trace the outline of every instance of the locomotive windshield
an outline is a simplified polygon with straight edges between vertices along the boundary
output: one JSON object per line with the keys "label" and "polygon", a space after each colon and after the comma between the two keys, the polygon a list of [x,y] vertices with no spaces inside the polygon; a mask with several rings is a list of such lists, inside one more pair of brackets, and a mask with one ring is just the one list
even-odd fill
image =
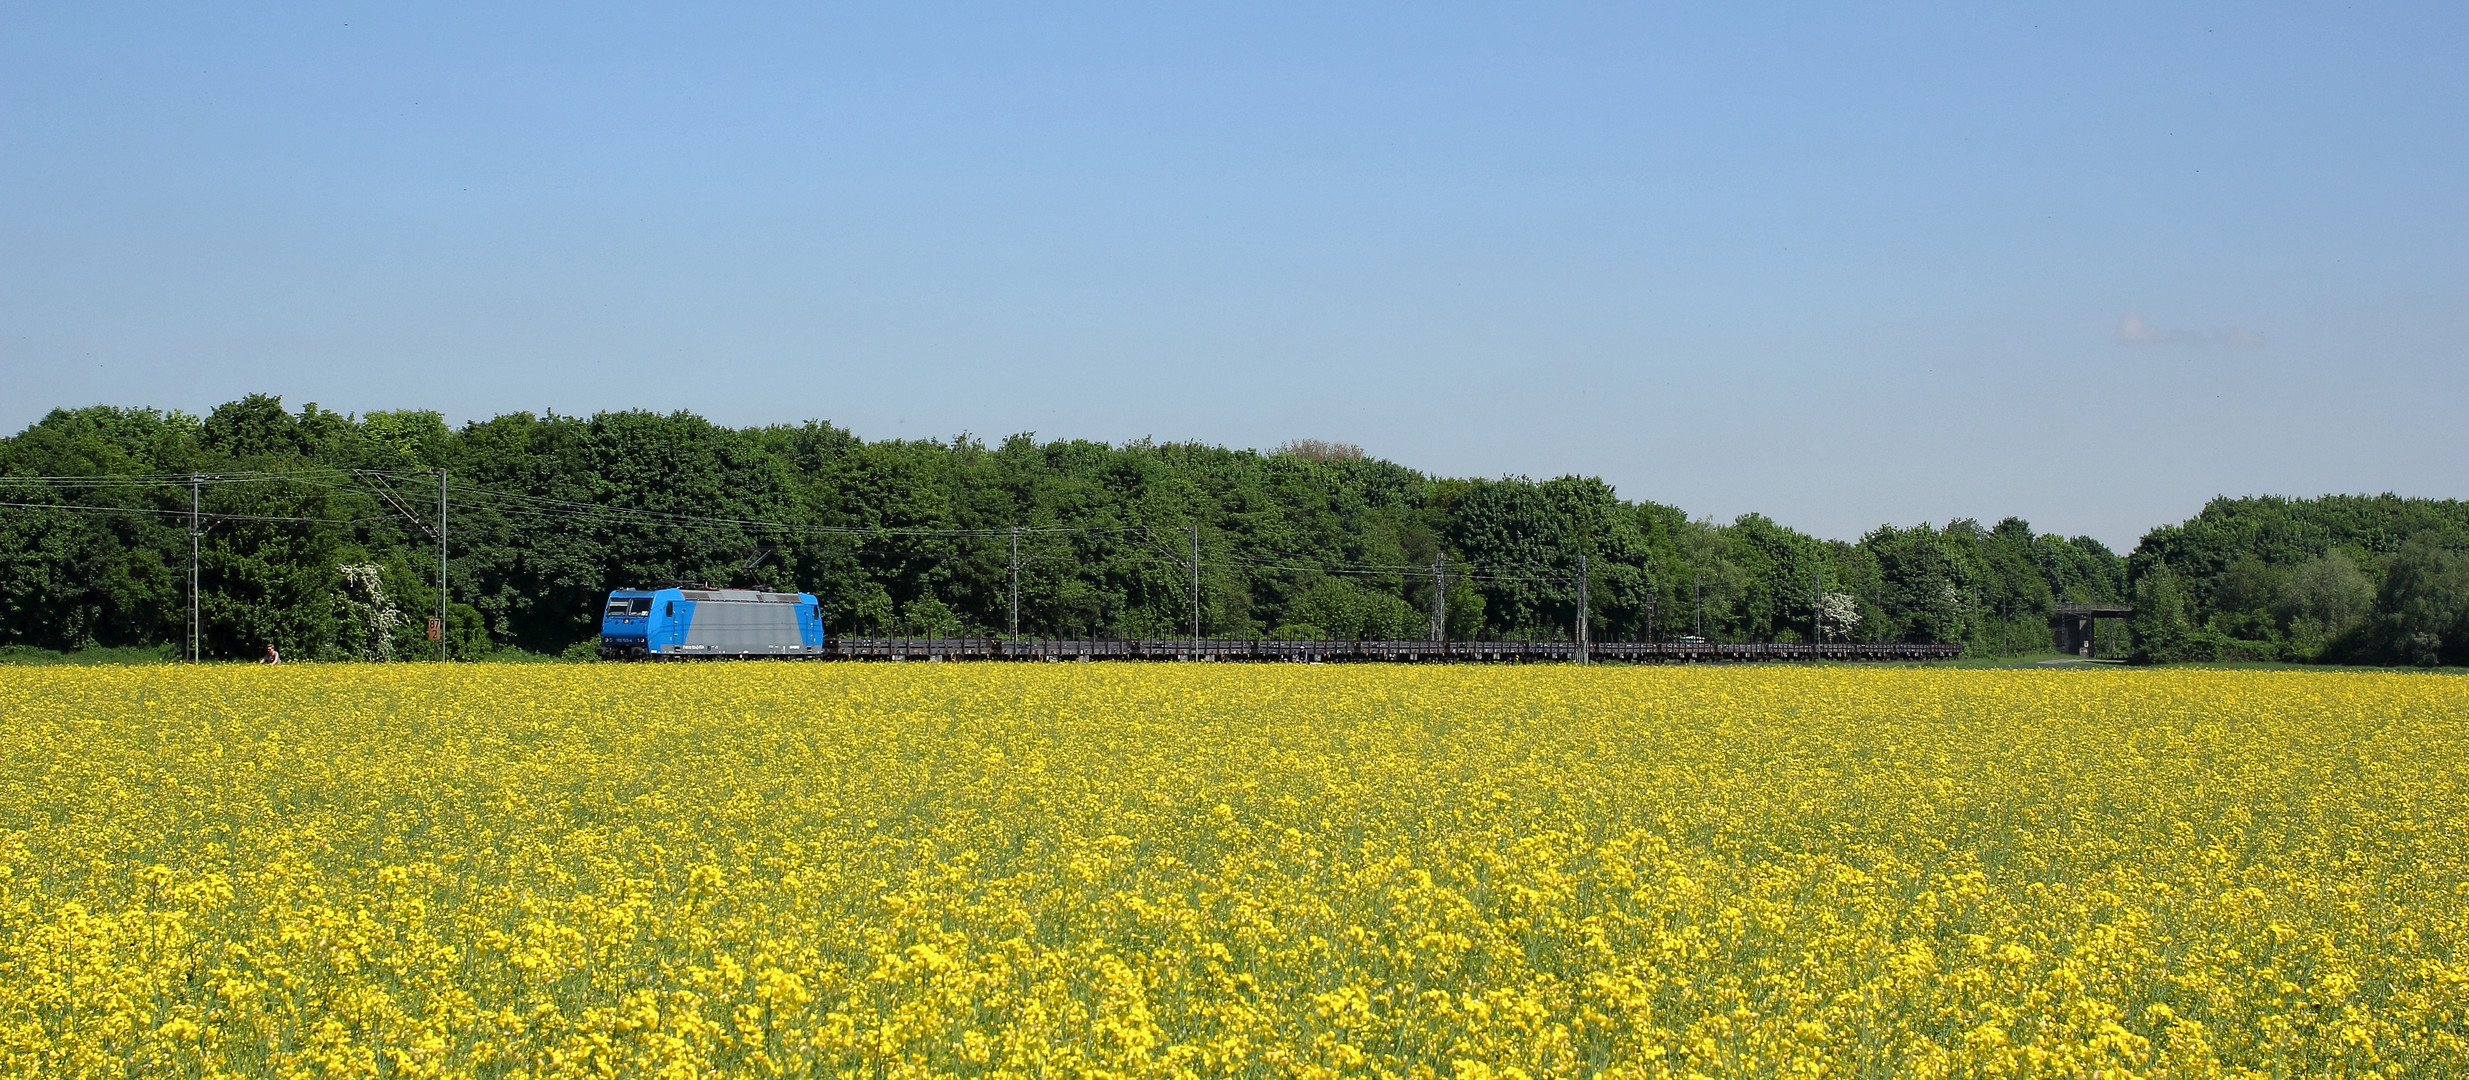
{"label": "locomotive windshield", "polygon": [[614,616],[648,614],[651,609],[651,597],[637,597],[635,598],[613,598],[608,605],[606,614]]}

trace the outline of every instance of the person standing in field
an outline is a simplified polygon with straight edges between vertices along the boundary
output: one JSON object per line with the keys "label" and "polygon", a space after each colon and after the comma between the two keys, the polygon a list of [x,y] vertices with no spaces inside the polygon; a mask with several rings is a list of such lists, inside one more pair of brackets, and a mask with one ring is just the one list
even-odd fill
{"label": "person standing in field", "polygon": [[265,654],[260,660],[260,664],[282,664],[281,656],[273,643],[267,643]]}

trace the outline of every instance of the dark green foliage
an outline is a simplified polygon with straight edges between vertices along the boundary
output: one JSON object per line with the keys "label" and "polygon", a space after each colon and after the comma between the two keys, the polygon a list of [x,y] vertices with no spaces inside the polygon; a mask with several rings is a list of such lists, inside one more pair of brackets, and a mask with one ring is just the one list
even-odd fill
{"label": "dark green foliage", "polygon": [[[1451,638],[1571,637],[1578,621],[1576,571],[1585,558],[1588,632],[1598,640],[1669,640],[1700,627],[1717,641],[1836,639],[1966,643],[1983,652],[2046,650],[2049,604],[2125,595],[2124,562],[2093,540],[2037,535],[2021,520],[1880,529],[1856,544],[1820,541],[1753,514],[1719,526],[1659,504],[1625,502],[1597,478],[1457,480],[1347,454],[1260,453],[1197,445],[1034,440],[865,441],[824,423],[730,430],[689,414],[507,415],[450,430],[433,412],[382,412],[351,417],[255,395],[199,418],[140,409],[58,410],[0,446],[0,501],[187,512],[186,483],[80,486],[15,478],[274,473],[297,478],[204,485],[201,500],[220,519],[202,540],[202,608],[208,656],[255,657],[269,641],[300,658],[376,653],[375,604],[345,583],[343,566],[365,566],[402,620],[388,634],[395,657],[435,655],[421,630],[435,609],[436,468],[451,473],[449,653],[477,657],[509,647],[555,656],[596,633],[598,600],[610,588],[680,580],[813,591],[838,633],[1001,633],[1009,619],[1011,528],[1020,528],[1020,630],[1033,636],[1180,636],[1191,632],[1191,527],[1199,528],[1202,633],[1226,636],[1421,638],[1429,633],[1436,558],[1449,566],[1445,619]],[[0,644],[57,649],[180,641],[187,622],[188,533],[179,515],[0,509]],[[2266,598],[2323,621],[2340,601],[2301,590]],[[827,531],[880,528],[975,535]]]}
{"label": "dark green foliage", "polygon": [[[2404,498],[2387,494],[2296,500],[2275,497],[2213,500],[2195,519],[2151,531],[2127,562],[2139,598],[2162,581],[2178,597],[2183,625],[2153,623],[2139,611],[2137,653],[2156,659],[2291,659],[2383,664],[2459,663],[2461,610],[2447,562],[2469,547],[2469,502]],[[2166,642],[2150,640],[2153,633],[2166,633]]]}
{"label": "dark green foliage", "polygon": [[2444,548],[2433,534],[2422,534],[2406,543],[2390,561],[2376,595],[2374,613],[2359,635],[2354,649],[2361,658],[2376,662],[2424,666],[2469,664],[2469,556]]}
{"label": "dark green foliage", "polygon": [[2145,663],[2191,660],[2216,660],[2221,658],[2221,634],[2193,621],[2188,593],[2179,575],[2161,566],[2136,581],[2133,602],[2135,610],[2130,623],[2134,644],[2134,659]]}

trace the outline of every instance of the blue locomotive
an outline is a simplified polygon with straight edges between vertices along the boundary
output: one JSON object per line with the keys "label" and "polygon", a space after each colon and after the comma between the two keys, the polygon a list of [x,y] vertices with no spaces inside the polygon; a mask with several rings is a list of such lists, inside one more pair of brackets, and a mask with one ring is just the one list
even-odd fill
{"label": "blue locomotive", "polygon": [[598,654],[605,659],[674,658],[820,657],[826,653],[826,635],[816,599],[812,594],[730,589],[665,588],[650,590],[617,590],[610,593],[604,613]]}

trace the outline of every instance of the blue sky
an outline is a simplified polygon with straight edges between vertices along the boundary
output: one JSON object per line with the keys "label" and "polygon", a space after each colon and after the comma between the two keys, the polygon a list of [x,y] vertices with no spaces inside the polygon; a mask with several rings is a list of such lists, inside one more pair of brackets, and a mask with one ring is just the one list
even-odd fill
{"label": "blue sky", "polygon": [[1624,493],[1724,519],[1749,510],[1848,539],[1878,524],[2008,516],[2120,545],[2222,493],[2468,495],[2469,177],[2469,9],[2459,5],[1231,6],[10,5],[0,27],[0,425],[12,431],[55,405],[143,404],[199,410],[254,390],[343,410],[434,408],[458,422],[513,410],[690,409],[734,425],[828,419],[870,437],[1150,437],[1267,447],[1294,436],[1348,440],[1420,469],[1465,476],[1600,474]]}

